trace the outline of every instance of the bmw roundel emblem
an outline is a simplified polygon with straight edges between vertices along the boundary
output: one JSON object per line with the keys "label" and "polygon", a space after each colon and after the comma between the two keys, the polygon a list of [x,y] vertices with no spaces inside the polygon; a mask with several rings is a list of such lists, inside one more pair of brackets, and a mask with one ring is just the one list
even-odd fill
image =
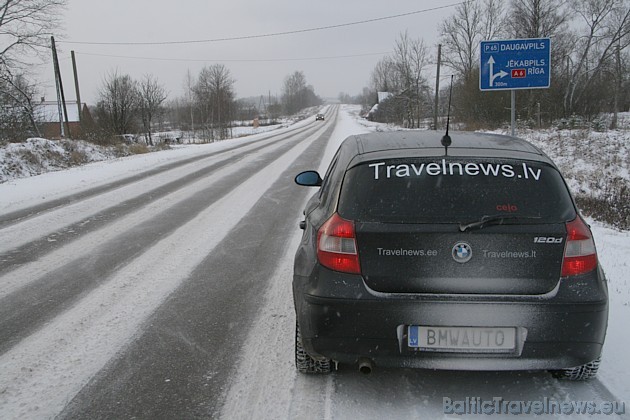
{"label": "bmw roundel emblem", "polygon": [[469,261],[472,257],[472,248],[468,243],[464,242],[457,242],[452,249],[452,255],[455,261],[459,263],[465,263]]}

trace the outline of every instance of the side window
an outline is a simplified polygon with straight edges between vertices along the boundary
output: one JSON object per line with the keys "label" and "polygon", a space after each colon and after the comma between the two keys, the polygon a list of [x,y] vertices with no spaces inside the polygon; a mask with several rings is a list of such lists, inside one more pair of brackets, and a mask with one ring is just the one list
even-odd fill
{"label": "side window", "polygon": [[340,154],[340,150],[338,150],[331,162],[329,166],[325,175],[324,176],[322,185],[320,189],[320,201],[327,201],[327,196],[329,195],[331,182],[331,175],[334,171],[339,159]]}

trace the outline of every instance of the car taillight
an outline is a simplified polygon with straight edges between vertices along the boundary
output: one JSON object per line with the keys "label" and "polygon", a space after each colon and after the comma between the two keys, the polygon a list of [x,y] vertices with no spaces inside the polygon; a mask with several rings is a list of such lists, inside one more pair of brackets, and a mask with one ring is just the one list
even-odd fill
{"label": "car taillight", "polygon": [[324,266],[332,270],[337,271],[354,274],[360,274],[360,267],[355,237],[354,222],[343,219],[335,212],[322,226],[318,231],[317,246],[317,254],[319,262]]}
{"label": "car taillight", "polygon": [[579,216],[576,219],[566,224],[567,232],[567,238],[566,242],[561,277],[572,276],[586,273],[594,270],[597,266],[597,257],[595,245],[590,230]]}

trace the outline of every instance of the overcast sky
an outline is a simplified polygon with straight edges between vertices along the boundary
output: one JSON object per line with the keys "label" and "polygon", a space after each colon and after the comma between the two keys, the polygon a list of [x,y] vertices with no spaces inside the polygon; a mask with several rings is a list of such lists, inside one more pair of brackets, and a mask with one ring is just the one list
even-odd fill
{"label": "overcast sky", "polygon": [[[324,30],[241,40],[154,45],[107,45],[79,44],[75,42],[120,43],[148,43],[209,40],[260,35],[338,25],[408,13],[455,4],[458,0],[406,0],[388,1],[356,0],[320,0],[311,2],[290,0],[180,0],[176,2],[161,0],[70,0],[64,16],[65,28],[56,38],[67,100],[75,98],[70,53],[72,49],[76,53],[82,101],[95,104],[104,76],[114,71],[140,79],[146,74],[154,75],[169,91],[169,99],[184,96],[184,82],[188,69],[194,77],[202,68],[218,62],[227,65],[235,81],[235,89],[238,97],[280,94],[284,77],[297,70],[303,71],[308,82],[320,97],[337,97],[340,92],[357,95],[368,84],[371,71],[382,56],[391,51],[398,35],[406,30],[412,38],[423,38],[434,56],[439,23],[455,11],[451,7],[368,23]],[[55,100],[52,63],[43,66],[42,81],[50,87],[46,91],[46,100]]]}

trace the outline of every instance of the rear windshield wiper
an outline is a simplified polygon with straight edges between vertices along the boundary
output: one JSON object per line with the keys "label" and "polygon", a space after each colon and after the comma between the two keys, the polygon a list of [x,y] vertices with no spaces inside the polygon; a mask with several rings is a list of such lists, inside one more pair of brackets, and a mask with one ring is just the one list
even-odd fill
{"label": "rear windshield wiper", "polygon": [[541,219],[541,217],[531,216],[506,215],[502,214],[498,214],[496,215],[485,215],[479,220],[466,223],[463,222],[459,224],[459,230],[463,232],[469,229],[476,228],[481,228],[487,225],[491,225],[502,224],[507,220],[524,220]]}

